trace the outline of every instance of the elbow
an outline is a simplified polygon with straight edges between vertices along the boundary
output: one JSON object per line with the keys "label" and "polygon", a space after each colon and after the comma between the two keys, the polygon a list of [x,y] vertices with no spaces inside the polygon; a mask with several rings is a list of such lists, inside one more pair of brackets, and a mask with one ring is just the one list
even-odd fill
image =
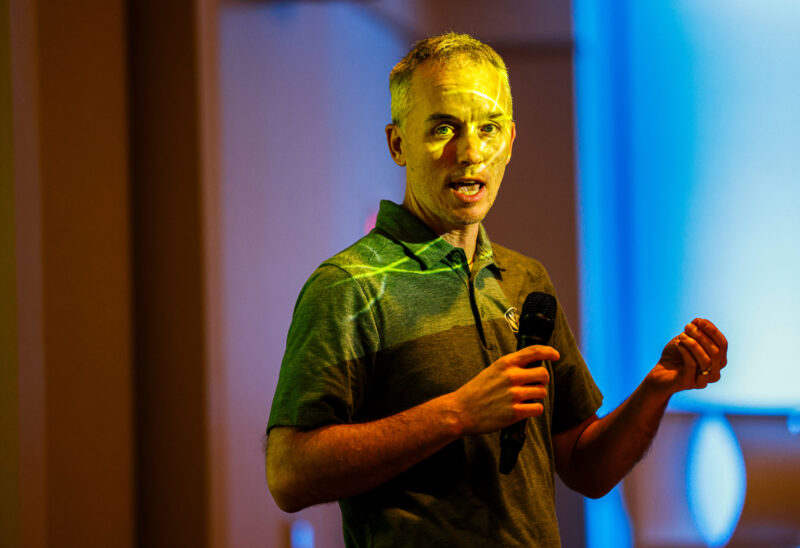
{"label": "elbow", "polygon": [[294,476],[291,466],[280,465],[280,459],[272,458],[268,448],[266,458],[266,467],[267,485],[271,495],[279,508],[283,511],[289,513],[295,513],[311,505],[301,500],[298,494],[303,492]]}
{"label": "elbow", "polygon": [[593,499],[598,499],[603,497],[610,492],[614,485],[608,486],[597,485],[599,486],[587,486],[580,490],[581,494],[588,498]]}
{"label": "elbow", "polygon": [[575,478],[565,478],[562,474],[562,479],[567,486],[571,489],[590,499],[597,499],[601,498],[610,492],[618,482],[609,481],[604,479],[587,477]]}
{"label": "elbow", "polygon": [[283,512],[290,513],[295,513],[307,507],[299,503],[292,498],[284,493],[271,489],[270,491],[277,505]]}
{"label": "elbow", "polygon": [[593,499],[598,499],[603,497],[609,493],[621,480],[621,478],[613,478],[606,476],[600,477],[586,478],[580,485],[580,487],[574,489],[588,498]]}
{"label": "elbow", "polygon": [[309,506],[303,503],[296,495],[296,490],[292,488],[292,482],[285,480],[285,477],[276,477],[276,475],[268,473],[268,480],[267,480],[269,491],[277,505],[282,511],[289,513],[295,513]]}
{"label": "elbow", "polygon": [[286,470],[282,470],[268,464],[267,469],[267,482],[270,493],[279,508],[283,511],[289,513],[295,513],[311,505],[303,502],[296,494],[300,491],[297,487],[296,482],[292,480],[290,472]]}

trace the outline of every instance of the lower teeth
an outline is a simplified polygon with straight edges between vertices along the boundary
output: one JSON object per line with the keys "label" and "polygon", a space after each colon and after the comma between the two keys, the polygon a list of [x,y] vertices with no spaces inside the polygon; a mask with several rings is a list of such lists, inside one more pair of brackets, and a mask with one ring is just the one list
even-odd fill
{"label": "lower teeth", "polygon": [[468,186],[462,186],[457,188],[458,192],[465,195],[470,196],[474,195],[478,193],[480,189],[480,185],[472,185]]}

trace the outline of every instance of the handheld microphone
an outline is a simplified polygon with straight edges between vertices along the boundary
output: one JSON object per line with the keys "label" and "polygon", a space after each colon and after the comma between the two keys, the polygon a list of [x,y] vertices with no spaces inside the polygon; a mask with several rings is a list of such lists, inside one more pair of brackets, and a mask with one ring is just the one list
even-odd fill
{"label": "handheld microphone", "polygon": [[[552,335],[557,307],[556,299],[551,295],[541,292],[532,292],[527,297],[523,305],[522,311],[519,322],[517,350],[533,345],[546,345]],[[509,474],[516,464],[519,453],[524,444],[527,419],[523,419],[502,429],[501,436],[501,450],[499,466],[499,471],[504,474]],[[529,368],[541,366],[541,360],[528,365]]]}

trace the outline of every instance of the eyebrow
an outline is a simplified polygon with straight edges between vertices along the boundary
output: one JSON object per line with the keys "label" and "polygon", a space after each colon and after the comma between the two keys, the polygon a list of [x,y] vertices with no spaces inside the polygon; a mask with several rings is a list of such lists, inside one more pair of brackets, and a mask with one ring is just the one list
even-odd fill
{"label": "eyebrow", "polygon": [[[432,113],[426,120],[426,122],[447,121],[460,121],[460,119],[454,115],[443,113]],[[508,116],[502,112],[498,111],[489,114],[486,118],[493,120],[508,118]]]}

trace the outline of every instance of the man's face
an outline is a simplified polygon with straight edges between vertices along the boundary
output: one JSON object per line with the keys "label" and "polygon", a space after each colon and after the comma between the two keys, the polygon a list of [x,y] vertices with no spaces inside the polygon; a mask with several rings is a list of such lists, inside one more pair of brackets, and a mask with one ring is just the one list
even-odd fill
{"label": "man's face", "polygon": [[516,129],[510,115],[510,95],[496,69],[488,64],[456,61],[448,63],[428,62],[418,67],[411,80],[410,109],[402,128],[391,125],[387,127],[390,150],[395,161],[407,169],[404,205],[438,233],[450,232],[480,222],[489,211],[497,195],[506,166],[510,160]]}

